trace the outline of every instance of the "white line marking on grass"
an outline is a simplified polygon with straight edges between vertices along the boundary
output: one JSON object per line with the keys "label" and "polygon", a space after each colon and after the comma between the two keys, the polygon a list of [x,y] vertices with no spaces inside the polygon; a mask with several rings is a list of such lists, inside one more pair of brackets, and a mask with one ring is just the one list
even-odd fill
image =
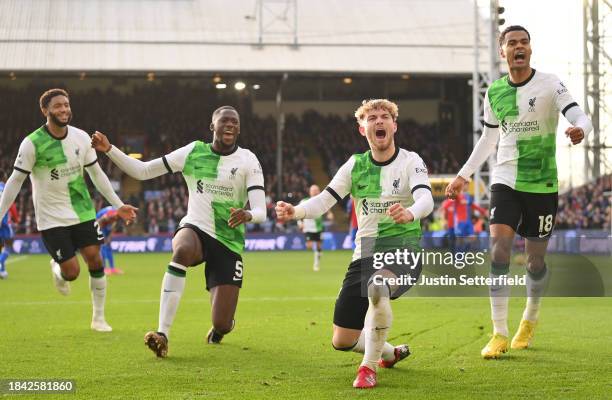
{"label": "white line marking on grass", "polygon": [[[328,301],[335,300],[337,297],[327,296],[325,297],[321,296],[315,296],[311,297],[250,297],[240,298],[238,302],[276,302],[299,301]],[[0,303],[0,306],[29,306],[52,305],[57,305],[61,304],[68,305],[73,305],[90,304],[90,300],[74,301],[57,300],[55,301],[25,301],[21,302],[17,301]],[[128,304],[141,303],[145,304],[150,303],[159,303],[159,299],[137,299],[133,300],[111,300],[107,301],[107,304]],[[209,303],[209,298],[199,298],[197,299],[182,299],[181,303]]]}
{"label": "white line marking on grass", "polygon": [[335,300],[337,297],[329,296],[297,296],[295,297],[249,297],[239,298],[239,301],[268,301],[272,302],[277,301],[322,301]]}
{"label": "white line marking on grass", "polygon": [[11,264],[15,263],[20,262],[29,258],[29,256],[17,256],[15,257],[10,257],[6,262],[6,264]]}

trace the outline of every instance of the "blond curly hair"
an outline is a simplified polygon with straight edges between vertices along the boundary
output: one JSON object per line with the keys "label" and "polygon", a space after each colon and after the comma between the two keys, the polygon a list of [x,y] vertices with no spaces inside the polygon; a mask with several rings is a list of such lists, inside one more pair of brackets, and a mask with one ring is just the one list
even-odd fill
{"label": "blond curly hair", "polygon": [[386,99],[370,99],[368,100],[363,100],[361,106],[356,110],[354,114],[356,118],[358,123],[362,122],[368,113],[374,110],[382,109],[388,112],[396,122],[399,115],[398,108],[397,104]]}

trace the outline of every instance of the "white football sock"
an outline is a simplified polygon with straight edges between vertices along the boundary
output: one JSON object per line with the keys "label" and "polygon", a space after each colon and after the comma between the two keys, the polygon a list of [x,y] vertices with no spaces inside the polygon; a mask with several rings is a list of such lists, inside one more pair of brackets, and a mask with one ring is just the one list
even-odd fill
{"label": "white football sock", "polygon": [[62,275],[60,264],[53,260],[52,265],[52,270],[53,272],[57,278],[63,281],[65,281],[64,277]]}
{"label": "white football sock", "polygon": [[170,328],[175,317],[185,286],[186,267],[174,262],[170,262],[168,268],[168,270],[164,276],[161,289],[159,319],[158,332],[163,332],[168,338]]}
{"label": "white football sock", "polygon": [[93,309],[93,313],[92,320],[101,321],[105,321],[104,311],[105,313],[105,300],[106,296],[107,280],[105,275],[98,277],[94,277],[90,275],[89,280],[90,287],[92,300]]}
{"label": "white football sock", "polygon": [[[395,347],[389,343],[385,342],[382,353],[382,359],[388,361],[395,359]],[[365,349],[365,331],[366,329],[365,326],[361,333],[357,342],[351,351],[364,354]]]}
{"label": "white football sock", "polygon": [[[510,286],[505,284],[498,284],[489,286],[491,310],[491,317],[493,324],[494,334],[499,334],[508,337],[508,326],[507,322],[508,314],[508,307],[510,291]],[[491,272],[488,277],[492,278],[496,278],[504,275],[497,275]]]}
{"label": "white football sock", "polygon": [[535,322],[538,320],[541,300],[547,286],[549,278],[549,272],[545,265],[545,270],[536,278],[528,270],[527,277],[527,297],[526,306],[523,315],[523,319],[528,321]]}
{"label": "white football sock", "polygon": [[382,296],[376,302],[376,299],[369,298],[369,307],[365,319],[365,348],[363,360],[360,366],[366,366],[375,372],[378,361],[381,357],[386,343],[386,339],[392,323],[392,312],[389,296]]}

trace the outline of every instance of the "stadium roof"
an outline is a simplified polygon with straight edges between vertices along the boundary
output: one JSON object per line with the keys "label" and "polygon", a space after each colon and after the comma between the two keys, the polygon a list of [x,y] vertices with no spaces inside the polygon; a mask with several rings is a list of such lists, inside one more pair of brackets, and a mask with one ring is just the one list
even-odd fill
{"label": "stadium roof", "polygon": [[[466,74],[473,69],[473,2],[469,0],[184,0],[2,0],[0,4],[0,71],[88,71],[111,72],[144,71],[167,72],[229,71],[270,72],[277,71],[383,73]],[[294,46],[293,26],[297,31],[297,46]],[[260,46],[260,28],[263,33]]]}

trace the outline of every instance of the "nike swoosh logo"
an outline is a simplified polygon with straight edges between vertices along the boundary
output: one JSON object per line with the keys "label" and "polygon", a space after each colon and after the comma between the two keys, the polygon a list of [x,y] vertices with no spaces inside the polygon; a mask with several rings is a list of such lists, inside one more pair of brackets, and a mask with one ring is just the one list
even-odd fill
{"label": "nike swoosh logo", "polygon": [[541,234],[537,235],[540,237],[538,238],[543,238],[548,236],[550,234],[548,233],[543,235]]}
{"label": "nike swoosh logo", "polygon": [[236,278],[234,275],[233,280],[236,281],[240,281],[243,279],[241,278]]}
{"label": "nike swoosh logo", "polygon": [[376,331],[389,329],[388,327],[384,327],[378,328],[380,327],[375,327],[375,329]]}
{"label": "nike swoosh logo", "polygon": [[358,185],[358,189],[361,190],[366,188],[368,186],[366,185]]}
{"label": "nike swoosh logo", "polygon": [[176,292],[177,291],[169,290],[165,290],[164,288],[163,292],[166,293]]}

